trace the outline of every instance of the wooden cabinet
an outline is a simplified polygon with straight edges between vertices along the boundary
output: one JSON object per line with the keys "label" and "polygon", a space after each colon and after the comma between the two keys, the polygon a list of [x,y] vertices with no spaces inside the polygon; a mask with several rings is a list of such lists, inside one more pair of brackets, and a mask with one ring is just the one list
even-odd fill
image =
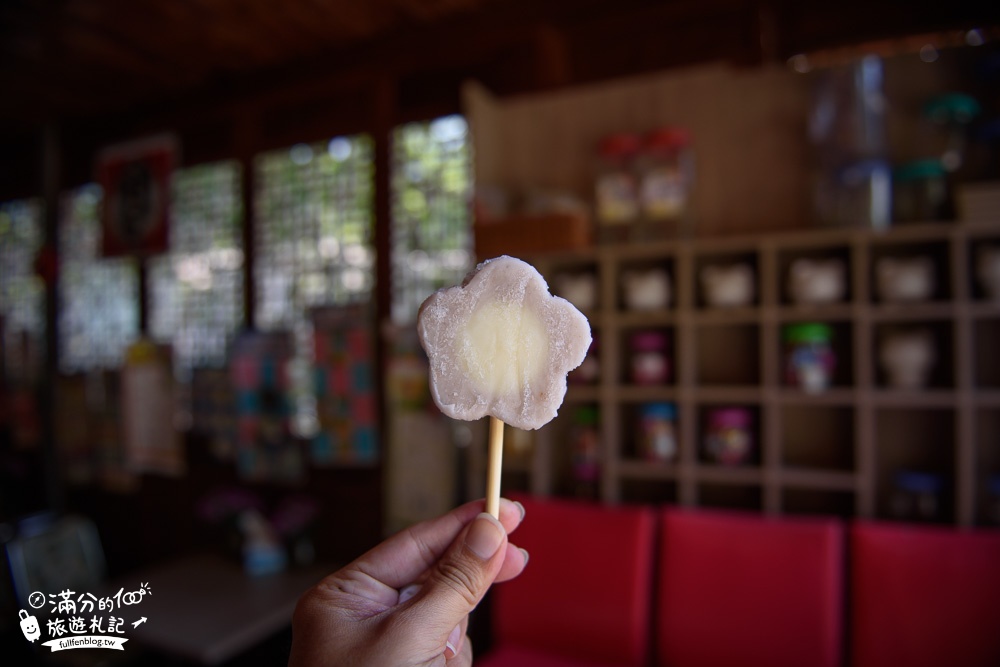
{"label": "wooden cabinet", "polygon": [[[998,522],[989,486],[1000,471],[1000,303],[987,300],[972,271],[977,246],[1000,241],[1000,224],[959,223],[898,227],[886,233],[857,230],[821,230],[732,238],[606,246],[587,251],[530,258],[557,292],[560,273],[592,272],[599,286],[596,307],[586,313],[599,342],[600,379],[589,385],[571,384],[559,417],[537,432],[534,453],[510,479],[539,494],[574,494],[571,470],[574,414],[582,406],[596,407],[600,417],[600,497],[607,502],[661,502],[695,506],[749,508],[780,514],[817,513],[889,518],[895,515],[896,477],[902,471],[936,475],[942,483],[938,521],[966,525]],[[829,389],[810,394],[785,384],[782,331],[787,324],[816,321],[830,326],[836,363]],[[890,331],[916,327],[931,334],[936,360],[923,388],[904,390],[890,387],[879,359],[880,342]],[[745,465],[714,464],[704,451],[706,419],[713,407],[740,406],[750,413],[756,450]],[[927,301],[888,304],[879,297],[875,269],[880,257],[929,257],[936,275],[936,287]],[[797,305],[787,289],[790,268],[799,257],[838,259],[848,269],[844,299],[823,305]],[[727,308],[708,307],[697,278],[707,264],[739,261],[754,268],[756,295],[751,305]],[[675,403],[678,455],[668,462],[647,461],[638,454],[636,422],[642,405],[660,401]],[[672,372],[669,381],[655,386],[636,386],[629,381],[629,334],[649,329],[668,334]],[[639,312],[628,310],[622,298],[622,275],[633,267],[663,267],[671,277],[673,297],[668,308]]]}

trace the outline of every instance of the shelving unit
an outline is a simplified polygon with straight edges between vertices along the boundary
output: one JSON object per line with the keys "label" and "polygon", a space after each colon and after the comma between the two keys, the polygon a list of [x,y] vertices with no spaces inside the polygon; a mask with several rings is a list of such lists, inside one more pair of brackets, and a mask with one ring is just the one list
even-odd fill
{"label": "shelving unit", "polygon": [[[572,385],[559,417],[538,432],[535,451],[525,483],[535,494],[571,494],[573,411],[579,405],[597,406],[600,414],[601,458],[600,497],[607,502],[662,502],[696,506],[752,508],[771,513],[832,513],[846,516],[890,517],[893,475],[902,468],[934,473],[945,477],[942,521],[966,526],[998,521],[989,485],[1000,472],[1000,303],[987,301],[973,274],[972,254],[981,243],[1000,243],[1000,224],[952,223],[902,226],[883,233],[864,230],[816,230],[749,237],[602,246],[582,252],[529,257],[554,287],[560,272],[593,271],[599,286],[598,305],[587,314],[599,342],[600,379],[591,386]],[[837,363],[831,388],[812,395],[784,384],[782,330],[786,324],[809,321],[831,325]],[[926,389],[904,391],[888,387],[877,356],[880,337],[894,327],[924,326],[934,337],[938,360]],[[755,453],[746,465],[728,466],[710,462],[702,448],[705,413],[716,405],[748,408],[754,417]],[[930,300],[917,303],[882,303],[877,294],[873,265],[881,257],[930,256],[936,269],[938,287]],[[849,270],[844,301],[818,307],[793,304],[786,287],[790,264],[799,257],[840,258]],[[757,284],[754,304],[730,309],[707,307],[697,276],[706,263],[738,261],[754,266]],[[678,454],[671,462],[651,462],[638,457],[635,425],[639,405],[666,400],[676,405]],[[636,387],[628,382],[628,334],[645,328],[667,332],[673,368],[668,384]],[[668,308],[650,312],[628,311],[622,297],[622,273],[632,268],[665,267],[671,277],[673,297]]]}

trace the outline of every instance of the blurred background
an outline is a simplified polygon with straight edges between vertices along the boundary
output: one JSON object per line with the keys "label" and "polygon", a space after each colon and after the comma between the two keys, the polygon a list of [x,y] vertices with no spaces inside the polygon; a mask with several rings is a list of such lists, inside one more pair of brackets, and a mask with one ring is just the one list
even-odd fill
{"label": "blurred background", "polygon": [[[731,508],[772,515],[820,514],[969,527],[1000,526],[1000,10],[986,3],[796,2],[785,0],[403,0],[175,1],[9,0],[0,5],[0,539],[6,546],[9,575],[0,586],[0,629],[27,661],[40,657],[18,635],[17,610],[38,580],[25,553],[61,553],[93,587],[208,552],[248,578],[302,574],[270,608],[285,611],[316,572],[351,559],[395,530],[483,494],[485,427],[442,418],[428,397],[426,363],[413,326],[419,305],[434,289],[459,283],[477,260],[509,252],[536,263],[553,288],[590,316],[596,341],[557,420],[537,433],[508,432],[505,489],[598,502]],[[147,660],[274,665],[287,649],[286,614],[234,648],[157,645]]]}

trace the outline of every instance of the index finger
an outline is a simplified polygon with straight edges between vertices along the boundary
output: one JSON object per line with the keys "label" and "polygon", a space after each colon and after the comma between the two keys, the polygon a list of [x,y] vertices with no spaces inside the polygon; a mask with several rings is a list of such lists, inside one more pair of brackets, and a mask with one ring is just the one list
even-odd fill
{"label": "index finger", "polygon": [[[344,569],[352,569],[396,589],[415,582],[420,576],[440,559],[466,525],[483,511],[485,504],[482,499],[464,504],[444,515],[415,525],[403,530],[372,549]],[[515,530],[522,518],[520,505],[506,499],[500,499],[500,521],[508,535]]]}

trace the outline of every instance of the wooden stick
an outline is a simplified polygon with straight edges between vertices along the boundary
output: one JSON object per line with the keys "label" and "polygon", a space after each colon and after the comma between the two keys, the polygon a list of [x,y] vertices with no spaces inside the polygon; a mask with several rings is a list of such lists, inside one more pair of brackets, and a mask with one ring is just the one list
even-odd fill
{"label": "wooden stick", "polygon": [[503,448],[504,422],[491,415],[489,437],[486,506],[486,511],[499,520],[499,506],[501,483],[502,453]]}

